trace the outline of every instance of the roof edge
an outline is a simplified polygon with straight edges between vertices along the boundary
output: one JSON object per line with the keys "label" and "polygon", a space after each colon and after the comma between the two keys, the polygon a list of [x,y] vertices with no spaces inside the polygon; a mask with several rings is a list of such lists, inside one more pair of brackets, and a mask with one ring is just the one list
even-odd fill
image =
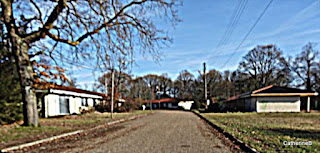
{"label": "roof edge", "polygon": [[319,94],[316,92],[312,93],[272,93],[256,94],[251,94],[252,97],[256,97],[267,96],[302,96],[300,97],[307,96],[316,96]]}
{"label": "roof edge", "polygon": [[252,94],[254,94],[262,91],[273,87],[275,85],[271,85],[264,87],[253,91]]}

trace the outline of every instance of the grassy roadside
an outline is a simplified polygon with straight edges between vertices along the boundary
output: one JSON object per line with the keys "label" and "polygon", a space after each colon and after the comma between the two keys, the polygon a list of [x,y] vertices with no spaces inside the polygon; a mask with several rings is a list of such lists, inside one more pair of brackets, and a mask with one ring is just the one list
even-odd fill
{"label": "grassy roadside", "polygon": [[[75,115],[67,116],[56,118],[44,118],[40,119],[40,127],[25,127],[21,126],[5,127],[0,127],[0,149],[2,149],[11,146],[29,142],[61,134],[78,130],[88,129],[100,125],[105,124],[113,120],[112,119],[110,117],[110,113],[91,113],[89,114]],[[128,117],[151,113],[151,111],[136,111],[128,113],[114,113],[114,120],[119,119],[128,118]]]}
{"label": "grassy roadside", "polygon": [[[203,116],[218,126],[222,128],[234,136],[261,152],[320,152],[320,113],[202,113]],[[289,146],[283,145],[284,141],[312,141],[312,146],[305,146],[301,145],[297,146]]]}

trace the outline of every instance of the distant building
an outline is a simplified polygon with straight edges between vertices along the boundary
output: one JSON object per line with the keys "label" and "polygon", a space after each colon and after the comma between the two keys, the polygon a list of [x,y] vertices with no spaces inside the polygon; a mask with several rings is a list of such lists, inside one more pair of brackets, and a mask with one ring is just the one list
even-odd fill
{"label": "distant building", "polygon": [[84,90],[70,87],[60,86],[56,86],[45,89],[37,90],[36,89],[38,103],[41,107],[41,111],[42,117],[49,117],[63,115],[76,114],[80,114],[82,110],[87,110],[102,102],[105,95],[101,93]]}
{"label": "distant building", "polygon": [[144,104],[146,107],[146,109],[150,109],[150,106],[152,106],[152,109],[179,109],[190,110],[193,103],[193,101],[184,101],[174,98],[164,98],[164,99],[148,101],[147,100]]}
{"label": "distant building", "polygon": [[165,99],[155,100],[149,101],[145,101],[144,105],[146,106],[146,109],[150,109],[150,106],[152,106],[152,109],[178,109],[179,105],[178,107],[178,99],[174,98],[163,98]]}
{"label": "distant building", "polygon": [[194,101],[181,101],[178,103],[178,107],[179,106],[185,110],[191,110],[192,104],[193,106]]}
{"label": "distant building", "polygon": [[119,99],[116,101],[117,105],[118,108],[122,106],[124,106],[125,100],[126,99]]}
{"label": "distant building", "polygon": [[306,111],[310,112],[310,97],[319,95],[317,94],[319,93],[310,91],[297,89],[293,88],[283,87],[270,85],[266,87],[239,95],[231,97],[225,100],[220,109],[224,111],[228,111],[255,112],[299,112],[306,107]]}

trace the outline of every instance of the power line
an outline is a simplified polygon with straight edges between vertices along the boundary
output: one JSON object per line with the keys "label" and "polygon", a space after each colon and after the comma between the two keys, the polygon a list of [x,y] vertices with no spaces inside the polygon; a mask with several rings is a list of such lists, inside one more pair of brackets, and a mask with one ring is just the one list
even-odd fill
{"label": "power line", "polygon": [[221,69],[223,69],[233,56],[234,55],[237,50],[238,52],[238,50],[243,43],[247,38],[253,29],[257,24],[265,13],[273,1],[274,0],[270,0],[270,1],[266,7],[255,22],[248,32],[237,47],[232,53],[224,64]]}
{"label": "power line", "polygon": [[227,27],[226,31],[225,31],[223,36],[218,45],[213,53],[217,53],[218,54],[223,50],[224,46],[229,40],[230,36],[232,35],[233,31],[235,28],[239,20],[240,19],[245,8],[247,3],[247,0],[241,0],[236,6],[229,21],[228,27]]}
{"label": "power line", "polygon": [[240,20],[241,17],[243,12],[244,12],[244,10],[248,1],[246,0],[245,0],[242,6],[242,9],[241,7],[239,14],[238,12],[238,16],[235,21],[234,20],[233,26],[231,30],[227,36],[226,40],[222,46],[220,47],[223,47],[219,50],[218,55],[225,47],[225,46],[229,40],[233,32],[233,31],[237,25],[239,20]]}
{"label": "power line", "polygon": [[240,8],[240,10],[239,10],[237,15],[233,23],[232,22],[232,26],[231,29],[230,29],[228,34],[225,39],[225,40],[222,45],[220,49],[218,50],[218,54],[222,51],[229,40],[231,35],[232,35],[233,32],[238,23],[238,22],[240,19],[242,15],[242,13],[243,13],[247,3],[247,0],[246,0],[241,4],[243,4]]}
{"label": "power line", "polygon": [[229,33],[230,29],[232,26],[234,22],[235,17],[238,12],[239,8],[242,4],[243,0],[242,0],[238,2],[235,8],[229,21],[228,24],[227,28],[222,37],[222,38],[219,43],[217,47],[214,52],[216,52],[221,46],[224,41],[227,34]]}

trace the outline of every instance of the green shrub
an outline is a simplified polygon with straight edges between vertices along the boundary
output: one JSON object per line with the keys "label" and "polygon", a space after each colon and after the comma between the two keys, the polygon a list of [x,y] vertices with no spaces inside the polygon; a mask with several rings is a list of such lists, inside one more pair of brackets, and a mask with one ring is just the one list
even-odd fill
{"label": "green shrub", "polygon": [[10,124],[15,122],[18,121],[22,120],[23,117],[22,112],[22,104],[20,103],[7,103],[6,101],[2,100],[0,100],[0,124]]}
{"label": "green shrub", "polygon": [[20,89],[19,79],[15,65],[13,57],[11,56],[11,52],[7,51],[3,46],[0,46],[0,124],[8,124],[13,123],[16,121],[20,121],[22,118],[22,107]]}
{"label": "green shrub", "polygon": [[191,109],[194,109],[199,110],[199,109],[201,105],[201,103],[197,100],[196,99],[192,105]]}

